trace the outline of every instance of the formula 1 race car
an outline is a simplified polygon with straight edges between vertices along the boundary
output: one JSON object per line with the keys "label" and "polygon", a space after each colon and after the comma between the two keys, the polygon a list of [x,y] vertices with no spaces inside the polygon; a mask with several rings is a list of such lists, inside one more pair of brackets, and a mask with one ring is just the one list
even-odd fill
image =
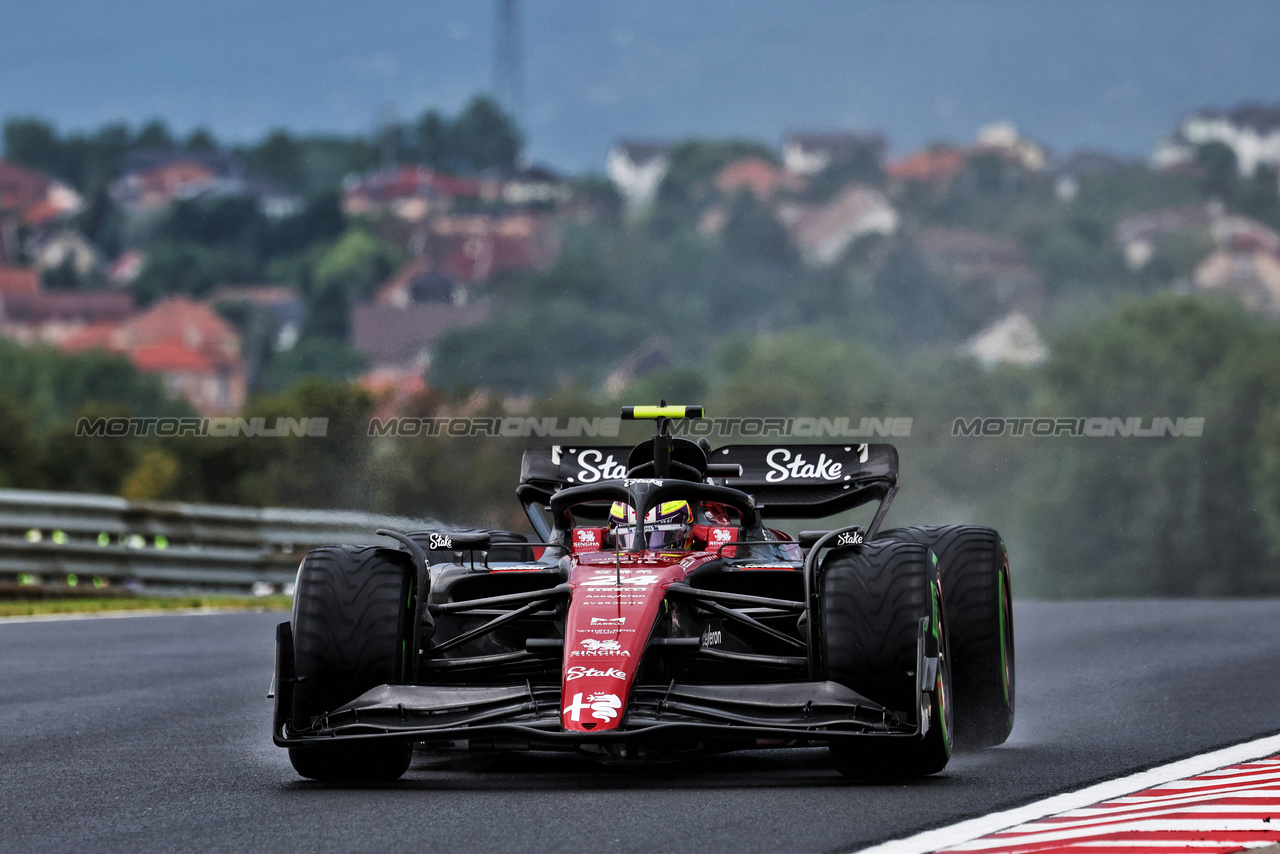
{"label": "formula 1 race car", "polygon": [[[381,531],[396,547],[332,546],[310,550],[299,567],[291,621],[277,627],[273,734],[301,776],[325,781],[392,780],[408,770],[413,749],[570,750],[611,763],[666,761],[721,751],[826,745],[839,772],[859,778],[915,777],[940,771],[954,748],[999,745],[1011,731],[1014,711],[1014,653],[1008,556],[996,531],[972,525],[879,530],[897,488],[897,452],[890,444],[711,446],[671,435],[671,418],[702,417],[702,408],[664,405],[625,408],[622,418],[655,419],[655,436],[633,448],[554,446],[526,450],[517,494],[538,538],[502,531]],[[764,521],[829,516],[878,501],[870,524],[787,535]]]}

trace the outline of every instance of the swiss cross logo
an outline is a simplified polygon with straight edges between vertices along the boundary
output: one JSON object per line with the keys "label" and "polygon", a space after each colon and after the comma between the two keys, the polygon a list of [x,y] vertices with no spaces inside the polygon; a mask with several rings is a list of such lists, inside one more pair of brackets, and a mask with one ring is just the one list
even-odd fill
{"label": "swiss cross logo", "polygon": [[591,710],[591,716],[601,721],[610,721],[617,716],[622,702],[616,694],[594,693],[586,695],[585,702],[583,692],[579,692],[574,695],[572,702],[562,710],[574,722],[581,722],[581,712]]}

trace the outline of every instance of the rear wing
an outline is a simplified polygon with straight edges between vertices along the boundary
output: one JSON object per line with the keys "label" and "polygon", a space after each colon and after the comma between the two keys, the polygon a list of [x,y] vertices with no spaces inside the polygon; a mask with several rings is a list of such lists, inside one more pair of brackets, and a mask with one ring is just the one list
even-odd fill
{"label": "rear wing", "polygon": [[875,500],[883,500],[898,483],[898,453],[892,444],[865,444],[841,445],[733,445],[714,450],[710,455],[710,462],[736,464],[742,467],[742,477],[725,479],[724,484],[748,493],[754,498],[763,515],[772,518],[817,518],[830,516]]}
{"label": "rear wing", "polygon": [[[819,518],[833,515],[875,500],[884,501],[897,484],[898,454],[891,444],[861,444],[731,445],[711,451],[709,463],[741,466],[741,476],[707,479],[748,493],[766,518]],[[522,503],[549,504],[551,495],[558,489],[627,477],[626,465],[633,448],[626,446],[583,447],[554,445],[527,449],[522,460],[520,496]]]}

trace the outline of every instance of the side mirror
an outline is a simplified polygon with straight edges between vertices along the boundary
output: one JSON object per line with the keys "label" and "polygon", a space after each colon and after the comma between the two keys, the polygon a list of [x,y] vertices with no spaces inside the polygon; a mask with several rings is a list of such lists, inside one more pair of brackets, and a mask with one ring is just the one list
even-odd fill
{"label": "side mirror", "polygon": [[489,534],[476,532],[424,531],[412,534],[419,543],[429,550],[438,549],[460,551],[486,551],[490,548],[491,538]]}
{"label": "side mirror", "polygon": [[811,549],[821,538],[831,532],[828,530],[811,530],[807,531],[802,531],[797,535],[797,540],[802,549],[807,550]]}
{"label": "side mirror", "polygon": [[[844,529],[833,529],[840,532],[835,540],[828,544],[833,547],[862,545],[865,540],[865,534],[859,526],[851,526]],[[802,549],[807,551],[811,549],[825,536],[832,532],[829,530],[820,530],[816,531],[801,531],[797,539]]]}

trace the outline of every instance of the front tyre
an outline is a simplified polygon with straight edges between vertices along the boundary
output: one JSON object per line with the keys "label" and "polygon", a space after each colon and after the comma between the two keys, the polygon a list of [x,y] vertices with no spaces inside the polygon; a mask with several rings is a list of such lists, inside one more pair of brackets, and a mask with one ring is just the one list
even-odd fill
{"label": "front tyre", "polygon": [[1002,538],[993,528],[967,525],[901,528],[883,532],[878,539],[918,542],[933,550],[940,562],[946,611],[951,623],[958,746],[963,749],[991,747],[1005,742],[1013,727],[1015,708],[1015,662],[1009,560]]}
{"label": "front tyre", "polygon": [[[292,717],[295,727],[309,727],[315,718],[334,710],[378,685],[403,680],[407,674],[411,595],[414,575],[410,558],[400,551],[376,547],[331,546],[310,550],[299,568],[292,616],[295,677]],[[409,742],[378,740],[289,748],[290,761],[301,776],[328,782],[385,781],[400,778],[410,765],[412,746]]]}
{"label": "front tyre", "polygon": [[[824,559],[821,572],[823,654],[828,676],[888,708],[908,722],[922,717],[927,729],[919,739],[871,736],[847,742],[833,742],[830,748],[833,763],[842,775],[856,779],[915,778],[943,770],[952,752],[951,661],[947,618],[936,559],[928,549],[916,543],[878,541],[831,551]],[[922,622],[926,657],[939,660],[931,687],[921,692],[917,671]]]}

